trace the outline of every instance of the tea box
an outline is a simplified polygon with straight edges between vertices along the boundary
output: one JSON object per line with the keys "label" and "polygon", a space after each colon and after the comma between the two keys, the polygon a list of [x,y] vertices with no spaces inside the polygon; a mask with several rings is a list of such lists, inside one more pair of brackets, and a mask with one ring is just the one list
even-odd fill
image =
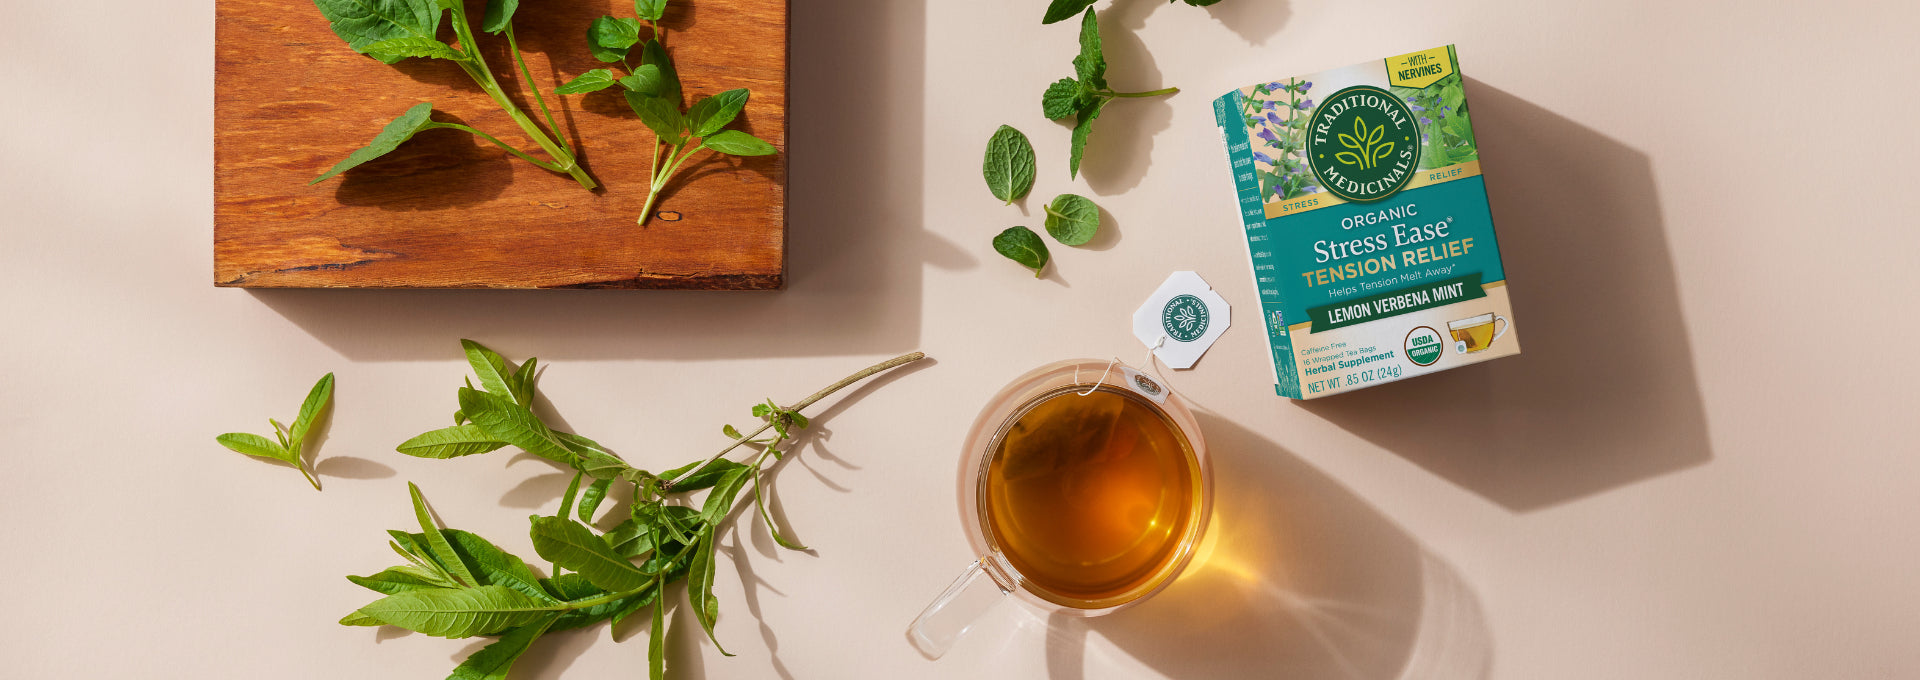
{"label": "tea box", "polygon": [[1214,100],[1214,110],[1235,180],[1246,243],[1269,337],[1278,394],[1297,399],[1316,398],[1516,354],[1520,351],[1498,245],[1487,202],[1469,106],[1455,48],[1450,45],[1238,89]]}

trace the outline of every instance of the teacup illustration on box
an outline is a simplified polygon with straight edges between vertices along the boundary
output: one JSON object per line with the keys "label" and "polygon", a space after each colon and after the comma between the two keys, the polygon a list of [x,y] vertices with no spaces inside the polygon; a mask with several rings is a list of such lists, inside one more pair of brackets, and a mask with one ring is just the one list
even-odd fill
{"label": "teacup illustration on box", "polygon": [[1455,350],[1460,353],[1471,353],[1485,350],[1495,341],[1506,334],[1510,327],[1510,321],[1505,317],[1490,313],[1449,322],[1448,327],[1450,334],[1456,341]]}

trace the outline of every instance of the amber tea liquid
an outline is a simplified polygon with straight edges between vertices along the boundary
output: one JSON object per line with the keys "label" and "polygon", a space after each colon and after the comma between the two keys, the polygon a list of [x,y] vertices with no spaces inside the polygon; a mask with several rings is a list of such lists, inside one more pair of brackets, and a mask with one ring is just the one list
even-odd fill
{"label": "amber tea liquid", "polygon": [[1180,557],[1198,530],[1202,499],[1201,473],[1189,442],[1167,416],[1142,397],[1104,385],[1086,396],[1078,396],[1086,387],[1068,387],[1037,398],[1017,413],[996,442],[981,482],[981,509],[991,540],[1021,575],[1039,589],[1028,588],[1049,601],[1085,608],[1113,606],[1147,593],[1168,575],[1168,567]]}

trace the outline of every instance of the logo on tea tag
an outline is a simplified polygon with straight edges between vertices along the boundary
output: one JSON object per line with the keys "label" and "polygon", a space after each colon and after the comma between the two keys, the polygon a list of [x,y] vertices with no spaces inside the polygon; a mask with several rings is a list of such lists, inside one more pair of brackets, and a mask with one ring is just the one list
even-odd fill
{"label": "logo on tea tag", "polygon": [[1178,271],[1171,275],[1134,315],[1134,334],[1173,369],[1189,369],[1230,326],[1230,309],[1225,300],[1193,271]]}
{"label": "logo on tea tag", "polygon": [[1121,369],[1122,376],[1126,386],[1133,391],[1144,396],[1158,404],[1165,404],[1168,392],[1167,388],[1157,380],[1140,371],[1122,365]]}

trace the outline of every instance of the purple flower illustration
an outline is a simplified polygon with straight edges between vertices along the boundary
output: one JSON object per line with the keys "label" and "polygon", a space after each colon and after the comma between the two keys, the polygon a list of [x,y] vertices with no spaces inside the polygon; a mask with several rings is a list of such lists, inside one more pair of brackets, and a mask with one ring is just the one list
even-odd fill
{"label": "purple flower illustration", "polygon": [[1267,110],[1272,110],[1276,108],[1279,102],[1270,100],[1263,103],[1263,108]]}
{"label": "purple flower illustration", "polygon": [[1307,92],[1308,89],[1312,87],[1312,83],[1308,81],[1306,82],[1301,82],[1294,87],[1295,91],[1303,94]]}
{"label": "purple flower illustration", "polygon": [[1427,109],[1417,104],[1410,104],[1410,109],[1415,112],[1425,112]]}
{"label": "purple flower illustration", "polygon": [[1309,185],[1303,188],[1304,193],[1316,193],[1320,191],[1319,186]]}
{"label": "purple flower illustration", "polygon": [[1430,125],[1432,121],[1429,118],[1423,117],[1420,120],[1422,125]]}
{"label": "purple flower illustration", "polygon": [[1273,159],[1261,152],[1252,152],[1252,155],[1255,159],[1260,161],[1269,165],[1274,165],[1275,163]]}
{"label": "purple flower illustration", "polygon": [[1277,143],[1279,140],[1272,130],[1268,128],[1262,127],[1257,134],[1257,136],[1268,141]]}
{"label": "purple flower illustration", "polygon": [[1310,99],[1303,99],[1294,106],[1300,110],[1308,110],[1312,108],[1314,102]]}
{"label": "purple flower illustration", "polygon": [[1266,119],[1274,125],[1284,125],[1284,120],[1276,114],[1278,113],[1270,112],[1266,114]]}
{"label": "purple flower illustration", "polygon": [[1285,84],[1278,82],[1272,82],[1267,85],[1268,89],[1272,91],[1280,91],[1286,88]]}
{"label": "purple flower illustration", "polygon": [[1429,136],[1423,132],[1422,137],[1422,144],[1427,144],[1429,140]]}

